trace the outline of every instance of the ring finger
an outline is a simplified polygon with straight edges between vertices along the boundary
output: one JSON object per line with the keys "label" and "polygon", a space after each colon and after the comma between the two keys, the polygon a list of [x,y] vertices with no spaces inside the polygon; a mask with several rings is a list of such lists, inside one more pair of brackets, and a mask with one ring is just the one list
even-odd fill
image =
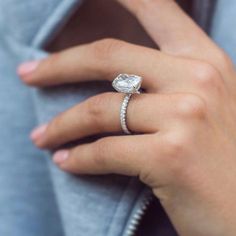
{"label": "ring finger", "polygon": [[[121,103],[124,97],[124,94],[116,93],[105,93],[93,97],[54,118],[49,124],[41,126],[34,131],[31,136],[36,145],[41,148],[54,148],[66,143],[96,134],[107,133],[113,133],[121,131],[121,127],[119,117]],[[176,96],[160,94],[143,94],[139,95],[132,95],[127,111],[127,121],[128,127],[132,132],[139,133],[154,133],[161,129],[165,129],[167,123],[169,128],[171,127],[171,123],[167,121],[170,120],[174,111],[173,102],[176,101]]]}

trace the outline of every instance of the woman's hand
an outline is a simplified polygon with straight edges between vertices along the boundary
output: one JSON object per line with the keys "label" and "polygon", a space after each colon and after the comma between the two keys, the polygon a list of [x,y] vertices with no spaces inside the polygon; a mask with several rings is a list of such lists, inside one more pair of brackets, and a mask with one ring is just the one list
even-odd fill
{"label": "woman's hand", "polygon": [[236,73],[230,60],[180,9],[173,1],[169,0],[119,0],[122,4],[134,13],[160,47],[160,51],[135,45],[112,39],[107,39],[73,48],[51,56],[43,61],[30,63],[23,65],[19,68],[19,73],[25,83],[35,86],[47,86],[59,84],[103,79],[112,80],[118,73],[128,73],[141,75],[144,79],[143,84],[146,94],[133,95],[129,104],[127,121],[129,129],[138,134],[127,136],[115,136],[116,132],[121,131],[119,120],[119,110],[124,95],[111,92],[97,95],[61,114],[49,123],[35,130],[32,134],[32,139],[38,147],[51,149],[74,140],[101,133],[113,133],[94,142],[80,145],[69,150],[61,150],[55,153],[54,162],[63,170],[74,173],[83,174],[99,174],[114,173],[137,176],[146,184],[150,186],[165,208],[180,235],[185,236],[236,236]]}

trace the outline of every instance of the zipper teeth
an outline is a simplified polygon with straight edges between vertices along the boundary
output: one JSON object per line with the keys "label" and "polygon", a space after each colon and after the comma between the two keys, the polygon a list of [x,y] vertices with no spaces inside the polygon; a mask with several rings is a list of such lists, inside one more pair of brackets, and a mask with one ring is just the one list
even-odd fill
{"label": "zipper teeth", "polygon": [[148,208],[153,198],[153,196],[150,192],[149,194],[147,194],[141,204],[141,206],[136,212],[133,216],[127,229],[124,235],[127,236],[134,236],[136,231],[137,231],[138,226],[144,214]]}

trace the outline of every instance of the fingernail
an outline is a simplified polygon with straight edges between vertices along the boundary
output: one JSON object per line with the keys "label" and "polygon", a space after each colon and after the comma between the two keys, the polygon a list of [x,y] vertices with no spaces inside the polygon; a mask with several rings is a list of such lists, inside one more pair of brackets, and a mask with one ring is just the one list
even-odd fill
{"label": "fingernail", "polygon": [[57,164],[61,164],[63,162],[68,159],[69,155],[69,151],[67,150],[60,150],[56,152],[53,156],[53,162]]}
{"label": "fingernail", "polygon": [[48,124],[44,124],[36,128],[32,131],[30,136],[33,141],[37,141],[38,140],[42,137],[45,132],[47,128]]}
{"label": "fingernail", "polygon": [[40,62],[39,60],[35,60],[37,61],[32,61],[26,62],[20,65],[19,66],[17,70],[18,75],[23,76],[29,75],[31,73],[37,68]]}

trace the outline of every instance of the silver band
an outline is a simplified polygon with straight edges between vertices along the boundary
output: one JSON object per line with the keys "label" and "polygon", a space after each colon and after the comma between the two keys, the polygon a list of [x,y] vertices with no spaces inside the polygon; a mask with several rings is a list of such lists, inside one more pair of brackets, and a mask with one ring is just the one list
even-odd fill
{"label": "silver band", "polygon": [[135,75],[124,74],[120,74],[113,80],[112,85],[116,91],[120,92],[125,94],[125,96],[121,106],[120,113],[120,119],[121,127],[124,133],[127,134],[132,134],[130,130],[128,129],[127,124],[127,108],[132,94],[138,94],[140,93],[139,90],[141,87],[142,77]]}
{"label": "silver band", "polygon": [[127,109],[129,101],[132,95],[133,94],[126,94],[122,103],[120,111],[120,119],[121,127],[124,133],[127,134],[131,134],[131,133],[128,128],[127,125]]}

